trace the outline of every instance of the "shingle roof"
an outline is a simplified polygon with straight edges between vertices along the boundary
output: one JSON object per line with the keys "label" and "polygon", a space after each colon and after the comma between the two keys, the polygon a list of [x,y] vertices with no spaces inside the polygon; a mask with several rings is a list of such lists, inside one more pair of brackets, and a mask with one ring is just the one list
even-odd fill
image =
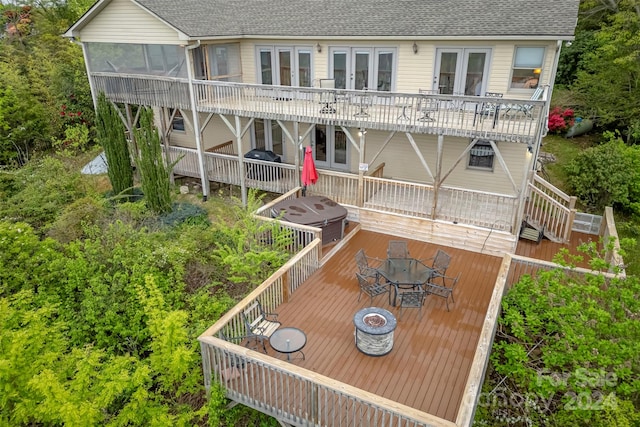
{"label": "shingle roof", "polygon": [[343,36],[352,37],[474,37],[483,36],[498,37],[523,36],[572,37],[577,20],[579,0],[438,0],[207,0],[133,0],[190,37],[250,36],[301,37]]}

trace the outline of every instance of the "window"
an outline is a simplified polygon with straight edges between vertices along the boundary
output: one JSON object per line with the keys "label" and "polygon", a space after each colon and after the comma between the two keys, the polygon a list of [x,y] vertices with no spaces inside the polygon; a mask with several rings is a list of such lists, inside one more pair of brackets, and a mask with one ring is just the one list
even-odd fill
{"label": "window", "polygon": [[493,148],[488,140],[477,140],[474,145],[471,149],[469,153],[469,161],[468,166],[471,168],[483,169],[488,170],[493,170],[493,163],[495,155]]}
{"label": "window", "polygon": [[394,83],[395,63],[396,51],[392,48],[361,47],[357,48],[339,47],[330,47],[330,75],[334,78],[336,89],[353,89],[357,90],[370,89],[381,91],[393,91]]}
{"label": "window", "polygon": [[184,119],[180,111],[181,110],[177,110],[171,109],[168,111],[170,112],[171,122],[171,127],[173,131],[177,131],[184,132],[185,130],[185,126]]}
{"label": "window", "polygon": [[545,51],[545,47],[517,47],[515,53],[514,63],[510,88],[521,88],[532,89],[537,88],[543,63]]}

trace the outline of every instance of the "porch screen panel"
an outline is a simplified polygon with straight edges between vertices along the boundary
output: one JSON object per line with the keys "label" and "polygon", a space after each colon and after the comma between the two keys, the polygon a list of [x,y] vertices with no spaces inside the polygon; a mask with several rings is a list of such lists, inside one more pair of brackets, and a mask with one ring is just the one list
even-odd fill
{"label": "porch screen panel", "polygon": [[210,78],[212,80],[222,81],[241,82],[241,69],[239,51],[239,44],[222,44],[209,46]]}
{"label": "porch screen panel", "polygon": [[307,51],[299,51],[298,54],[298,86],[305,87],[311,87],[312,78],[311,77],[311,53]]}
{"label": "porch screen panel", "polygon": [[333,77],[335,80],[335,89],[346,89],[347,73],[347,56],[346,52],[334,52],[333,57]]}
{"label": "porch screen panel", "polygon": [[381,52],[378,54],[377,81],[377,91],[390,91],[392,86],[393,58],[393,53],[389,52]]}
{"label": "porch screen panel", "polygon": [[95,43],[91,42],[86,44],[90,72],[111,72],[127,74],[158,75],[176,77],[186,77],[186,67],[184,67],[184,52],[179,46],[171,45],[152,45],[117,43]]}

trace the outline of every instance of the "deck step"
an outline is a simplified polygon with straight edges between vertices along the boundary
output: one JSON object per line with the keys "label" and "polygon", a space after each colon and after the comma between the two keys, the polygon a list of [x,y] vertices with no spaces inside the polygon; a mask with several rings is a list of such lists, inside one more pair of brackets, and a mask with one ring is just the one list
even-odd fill
{"label": "deck step", "polygon": [[525,222],[523,222],[522,227],[520,233],[520,238],[521,238],[537,242],[538,243],[541,241],[544,235],[544,231],[536,228]]}

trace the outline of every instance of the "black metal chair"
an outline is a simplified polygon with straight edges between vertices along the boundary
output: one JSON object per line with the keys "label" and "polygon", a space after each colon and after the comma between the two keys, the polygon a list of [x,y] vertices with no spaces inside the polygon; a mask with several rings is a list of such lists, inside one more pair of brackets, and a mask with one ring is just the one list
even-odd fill
{"label": "black metal chair", "polygon": [[380,265],[381,260],[372,257],[368,257],[365,253],[364,249],[360,249],[355,256],[357,266],[360,274],[365,277],[373,277],[377,279],[379,278],[379,274],[376,267]]}
{"label": "black metal chair", "polygon": [[[390,292],[389,285],[379,283],[378,281],[371,277],[367,278],[359,273],[355,273],[358,280],[360,289],[358,300],[359,302],[363,293],[370,297],[370,304],[373,305],[373,299],[377,296]],[[374,279],[373,281],[370,279]]]}
{"label": "black metal chair", "polygon": [[407,291],[400,293],[400,301],[399,308],[400,306],[399,317],[401,320],[403,309],[408,308],[418,308],[419,312],[420,320],[422,317],[422,309],[427,294],[424,290],[420,289],[420,290],[411,291]]}
{"label": "black metal chair", "polygon": [[432,261],[430,267],[433,269],[432,278],[440,277],[444,277],[449,266],[451,260],[451,256],[443,250],[438,249],[435,255],[424,261]]}
{"label": "black metal chair", "polygon": [[453,296],[454,289],[459,281],[461,273],[457,273],[459,274],[454,278],[445,276],[436,276],[438,277],[442,277],[444,285],[442,286],[436,284],[432,282],[428,282],[423,285],[424,289],[428,294],[445,299],[447,311],[451,311],[450,310],[448,302],[449,298],[455,303]]}
{"label": "black metal chair", "polygon": [[277,319],[277,313],[268,313],[264,311],[260,302],[256,300],[243,310],[242,315],[246,329],[246,337],[249,341],[253,339],[256,345],[261,344],[264,352],[267,353],[265,341],[268,341],[269,337],[280,327],[281,323]]}
{"label": "black metal chair", "polygon": [[409,258],[409,252],[406,240],[404,241],[390,240],[388,244],[387,255],[388,258]]}
{"label": "black metal chair", "polygon": [[491,100],[479,103],[476,107],[473,123],[475,127],[477,117],[480,116],[480,120],[484,120],[484,118],[489,117],[493,117],[493,122],[492,126],[495,127],[497,123],[502,103],[503,93],[495,92],[485,92],[485,98],[490,98]]}

